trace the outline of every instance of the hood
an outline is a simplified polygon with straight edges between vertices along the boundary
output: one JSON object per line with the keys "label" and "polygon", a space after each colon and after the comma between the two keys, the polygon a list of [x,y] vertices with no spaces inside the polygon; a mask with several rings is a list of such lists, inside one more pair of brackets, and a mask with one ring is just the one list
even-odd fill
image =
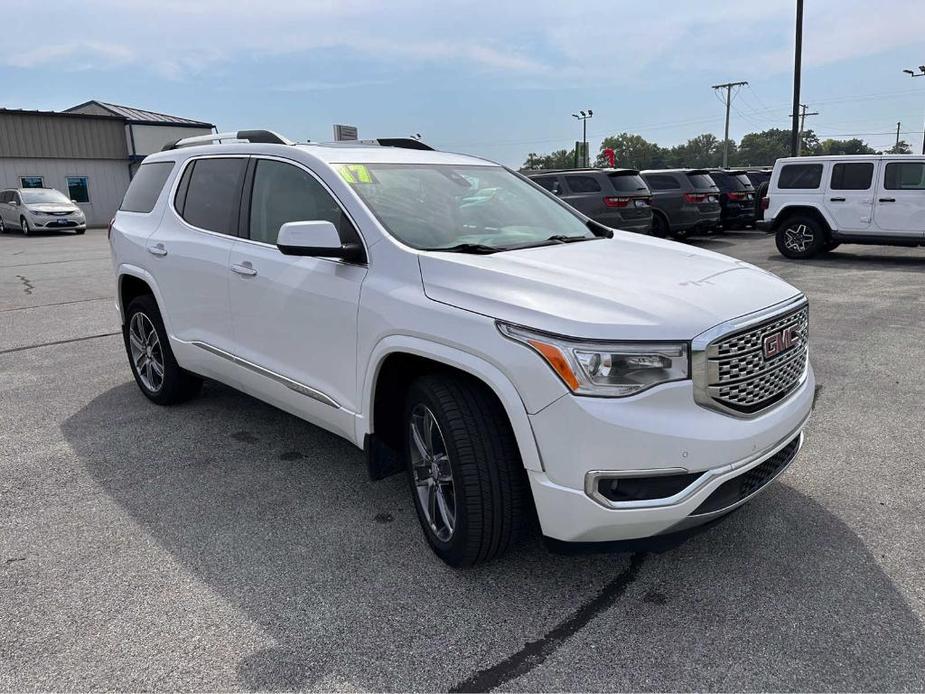
{"label": "hood", "polygon": [[81,211],[73,205],[61,203],[36,203],[34,204],[26,204],[26,206],[30,211],[56,213],[75,213]]}
{"label": "hood", "polygon": [[613,238],[479,255],[430,252],[419,256],[425,294],[431,299],[505,321],[548,332],[580,338],[605,339],[687,340],[720,323],[770,306],[801,294],[797,289],[777,277],[750,264],[729,257],[674,242],[617,231]]}

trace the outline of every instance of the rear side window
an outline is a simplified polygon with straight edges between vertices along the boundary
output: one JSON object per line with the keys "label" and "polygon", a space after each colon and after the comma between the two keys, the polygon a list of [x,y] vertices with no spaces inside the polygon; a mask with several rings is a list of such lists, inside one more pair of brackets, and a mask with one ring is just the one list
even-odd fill
{"label": "rear side window", "polygon": [[546,176],[544,177],[537,177],[531,178],[535,183],[547,190],[553,193],[557,194],[561,193],[558,178],[554,176]]}
{"label": "rear side window", "polygon": [[688,178],[694,189],[700,190],[717,188],[717,186],[712,177],[708,174],[688,174]]}
{"label": "rear side window", "polygon": [[884,179],[884,187],[889,190],[925,190],[925,163],[919,162],[895,162],[887,164]]}
{"label": "rear side window", "polygon": [[592,193],[601,191],[601,187],[599,183],[594,177],[590,176],[571,175],[565,177],[569,189],[574,193]]}
{"label": "rear side window", "polygon": [[779,189],[818,189],[820,185],[823,168],[823,164],[787,164],[782,167],[779,176],[777,185]]}
{"label": "rear side window", "polygon": [[195,160],[188,182],[185,200],[182,209],[182,217],[190,224],[199,228],[224,234],[235,234],[236,230],[240,196],[246,163],[246,158],[209,158]]}
{"label": "rear side window", "polygon": [[652,190],[665,190],[680,189],[680,185],[674,176],[663,174],[651,174],[646,176],[644,180]]}
{"label": "rear side window", "polygon": [[639,175],[625,174],[611,175],[609,177],[615,191],[623,193],[648,193],[648,188],[645,182]]}
{"label": "rear side window", "polygon": [[168,161],[143,164],[139,167],[126,192],[120,210],[131,212],[148,213],[152,211],[159,197],[161,191],[176,162]]}
{"label": "rear side window", "polygon": [[832,170],[831,185],[831,190],[866,190],[870,188],[873,176],[874,165],[870,162],[860,162],[858,163],[839,163],[834,165]]}
{"label": "rear side window", "polygon": [[738,174],[732,177],[737,183],[737,190],[752,190],[753,186],[752,182],[746,174]]}

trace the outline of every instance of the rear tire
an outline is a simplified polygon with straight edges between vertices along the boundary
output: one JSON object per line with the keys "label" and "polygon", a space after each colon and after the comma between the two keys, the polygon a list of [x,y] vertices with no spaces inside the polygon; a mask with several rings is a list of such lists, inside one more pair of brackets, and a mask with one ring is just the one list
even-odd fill
{"label": "rear tire", "polygon": [[655,212],[653,216],[650,235],[660,238],[666,238],[669,236],[670,232],[669,226],[666,219],[661,215]]}
{"label": "rear tire", "polygon": [[787,219],[781,224],[776,233],[776,245],[780,253],[785,257],[792,259],[809,259],[823,251],[829,242],[828,233],[819,222],[811,217],[797,215]]}
{"label": "rear tire", "polygon": [[526,533],[531,515],[529,489],[514,435],[503,407],[486,386],[465,376],[445,373],[437,373],[419,377],[409,388],[403,420],[405,427],[405,453],[412,496],[423,531],[434,552],[451,567],[464,567],[490,560],[502,554]]}
{"label": "rear tire", "polygon": [[129,305],[123,327],[123,338],[132,373],[142,393],[153,402],[160,405],[171,405],[186,401],[197,395],[201,388],[202,379],[180,367],[173,354],[157,304],[153,296],[144,295],[134,299]]}

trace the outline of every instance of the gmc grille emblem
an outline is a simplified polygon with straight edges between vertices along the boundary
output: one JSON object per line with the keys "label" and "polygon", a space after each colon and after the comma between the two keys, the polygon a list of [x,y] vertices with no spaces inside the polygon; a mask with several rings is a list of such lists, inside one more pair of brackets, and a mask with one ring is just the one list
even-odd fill
{"label": "gmc grille emblem", "polygon": [[769,360],[787,351],[800,344],[799,336],[796,330],[795,326],[789,326],[775,333],[770,334],[764,337],[763,342],[763,353],[765,360]]}

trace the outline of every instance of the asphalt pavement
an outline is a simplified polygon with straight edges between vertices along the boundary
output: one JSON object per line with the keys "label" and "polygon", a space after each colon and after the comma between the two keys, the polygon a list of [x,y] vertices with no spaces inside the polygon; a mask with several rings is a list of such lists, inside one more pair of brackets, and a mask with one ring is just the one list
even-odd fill
{"label": "asphalt pavement", "polygon": [[805,291],[811,301],[811,354],[820,388],[801,458],[764,494],[721,522],[683,539],[553,553],[536,537],[500,560],[465,572],[448,569],[431,554],[423,540],[403,477],[369,482],[360,450],[330,434],[219,384],[207,383],[200,398],[179,407],[162,409],[145,400],[130,377],[113,302],[114,285],[105,230],[91,230],[84,236],[0,236],[0,689],[9,690],[677,690],[925,690],[925,518],[921,502],[925,481],[925,250],[848,246],[810,262],[785,261],[764,233],[738,232],[692,242],[775,271]]}

